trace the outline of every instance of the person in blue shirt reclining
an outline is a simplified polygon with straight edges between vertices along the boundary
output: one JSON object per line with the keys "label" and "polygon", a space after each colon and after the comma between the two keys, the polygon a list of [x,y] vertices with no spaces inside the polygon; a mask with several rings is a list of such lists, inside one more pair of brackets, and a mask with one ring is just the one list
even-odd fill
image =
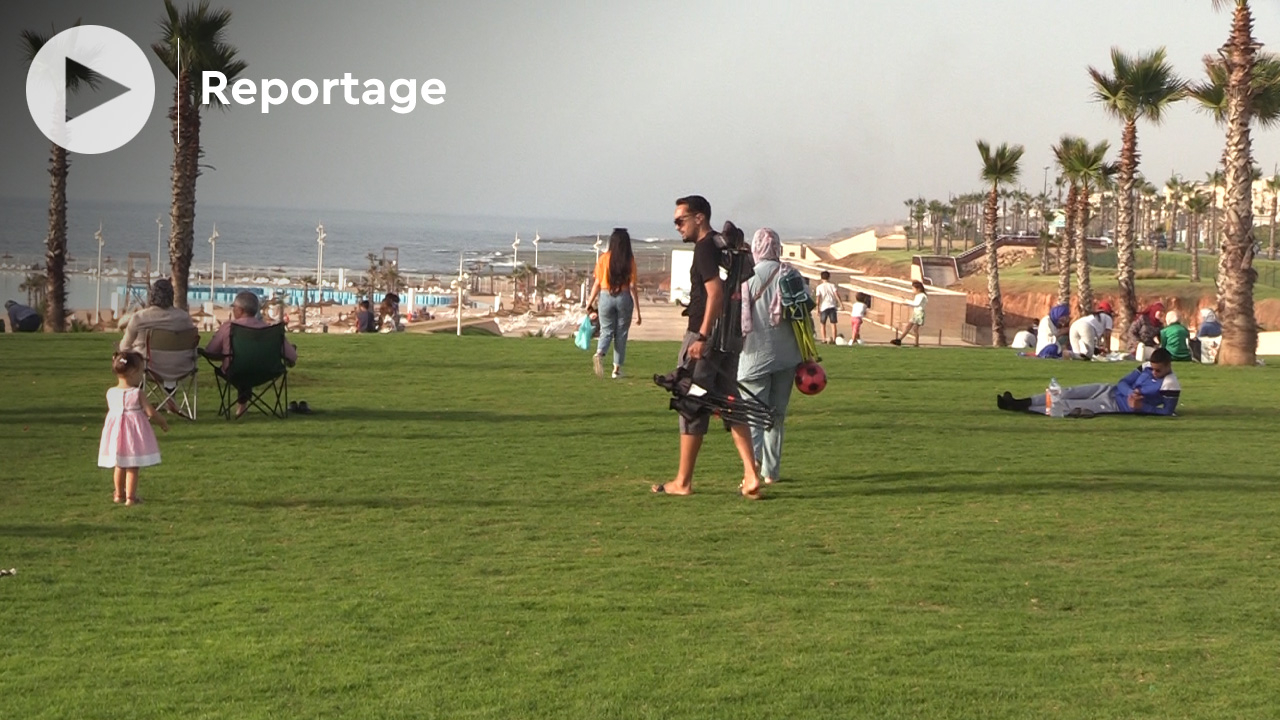
{"label": "person in blue shirt reclining", "polygon": [[[1173,415],[1180,396],[1180,385],[1176,376],[1172,371],[1172,356],[1162,347],[1153,352],[1150,361],[1131,372],[1115,384],[1093,384],[1064,388],[1061,395],[1067,417],[1092,417],[1097,415],[1123,413],[1161,415]],[[1015,398],[1007,391],[997,397],[997,406],[1003,410],[1046,414],[1046,399],[1043,393],[1027,398]]]}

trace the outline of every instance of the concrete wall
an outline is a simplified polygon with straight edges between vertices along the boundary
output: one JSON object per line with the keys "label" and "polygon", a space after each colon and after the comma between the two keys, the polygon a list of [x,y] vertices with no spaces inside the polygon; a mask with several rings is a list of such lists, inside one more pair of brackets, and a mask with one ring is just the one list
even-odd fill
{"label": "concrete wall", "polygon": [[870,229],[864,232],[834,243],[829,246],[829,252],[833,258],[840,259],[856,253],[873,252],[879,249],[878,238],[874,229]]}
{"label": "concrete wall", "polygon": [[[915,295],[909,281],[896,278],[850,275],[840,279],[837,283],[839,294],[846,307],[853,302],[855,293],[864,291],[873,299],[866,320],[886,327],[900,329],[910,322],[913,309],[908,303]],[[939,337],[954,342],[962,339],[966,313],[966,294],[940,288],[928,288],[929,301],[926,307],[926,321],[920,332],[921,343],[935,344]],[[818,282],[817,277],[802,269],[813,286]]]}

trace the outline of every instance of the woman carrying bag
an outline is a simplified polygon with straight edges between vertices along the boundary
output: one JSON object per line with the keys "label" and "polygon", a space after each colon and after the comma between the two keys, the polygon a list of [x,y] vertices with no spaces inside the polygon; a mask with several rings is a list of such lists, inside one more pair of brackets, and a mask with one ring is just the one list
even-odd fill
{"label": "woman carrying bag", "polygon": [[781,245],[778,234],[770,228],[760,228],[753,237],[752,252],[755,264],[754,273],[742,286],[744,347],[739,360],[738,379],[743,388],[773,409],[775,421],[771,429],[752,428],[752,440],[760,475],[766,484],[779,480],[785,417],[797,368],[804,359],[792,321],[784,317],[782,295],[779,286],[786,276],[799,273],[790,266],[780,261]]}
{"label": "woman carrying bag", "polygon": [[595,277],[587,307],[599,307],[600,336],[597,351],[593,358],[593,367],[597,377],[603,377],[603,359],[613,343],[613,365],[611,377],[615,379],[622,377],[622,368],[625,358],[625,352],[633,311],[637,325],[641,324],[637,278],[637,268],[628,231],[624,228],[615,228],[610,237],[608,251],[600,256],[595,269]]}

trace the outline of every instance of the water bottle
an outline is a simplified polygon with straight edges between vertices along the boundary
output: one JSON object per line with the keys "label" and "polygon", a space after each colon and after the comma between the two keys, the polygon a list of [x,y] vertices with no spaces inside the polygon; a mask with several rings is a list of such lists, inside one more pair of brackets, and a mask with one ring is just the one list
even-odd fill
{"label": "water bottle", "polygon": [[1051,417],[1065,417],[1065,408],[1062,403],[1062,388],[1054,377],[1051,380],[1046,392],[1046,414]]}

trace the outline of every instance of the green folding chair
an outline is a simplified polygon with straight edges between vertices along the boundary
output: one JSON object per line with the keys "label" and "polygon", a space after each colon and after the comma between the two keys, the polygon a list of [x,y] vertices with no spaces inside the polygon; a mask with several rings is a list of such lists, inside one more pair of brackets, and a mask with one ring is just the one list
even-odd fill
{"label": "green folding chair", "polygon": [[150,402],[156,409],[172,408],[182,417],[192,420],[196,420],[198,386],[197,385],[199,333],[195,328],[181,331],[170,331],[159,329],[148,330],[146,337],[146,372],[144,378],[144,386]]}
{"label": "green folding chair", "polygon": [[283,419],[288,416],[287,375],[288,370],[284,355],[286,325],[282,323],[262,328],[253,328],[232,323],[230,334],[230,360],[227,370],[222,370],[223,355],[210,354],[201,348],[200,352],[213,366],[220,399],[219,415],[232,420],[240,388],[251,389],[248,405],[268,415]]}

